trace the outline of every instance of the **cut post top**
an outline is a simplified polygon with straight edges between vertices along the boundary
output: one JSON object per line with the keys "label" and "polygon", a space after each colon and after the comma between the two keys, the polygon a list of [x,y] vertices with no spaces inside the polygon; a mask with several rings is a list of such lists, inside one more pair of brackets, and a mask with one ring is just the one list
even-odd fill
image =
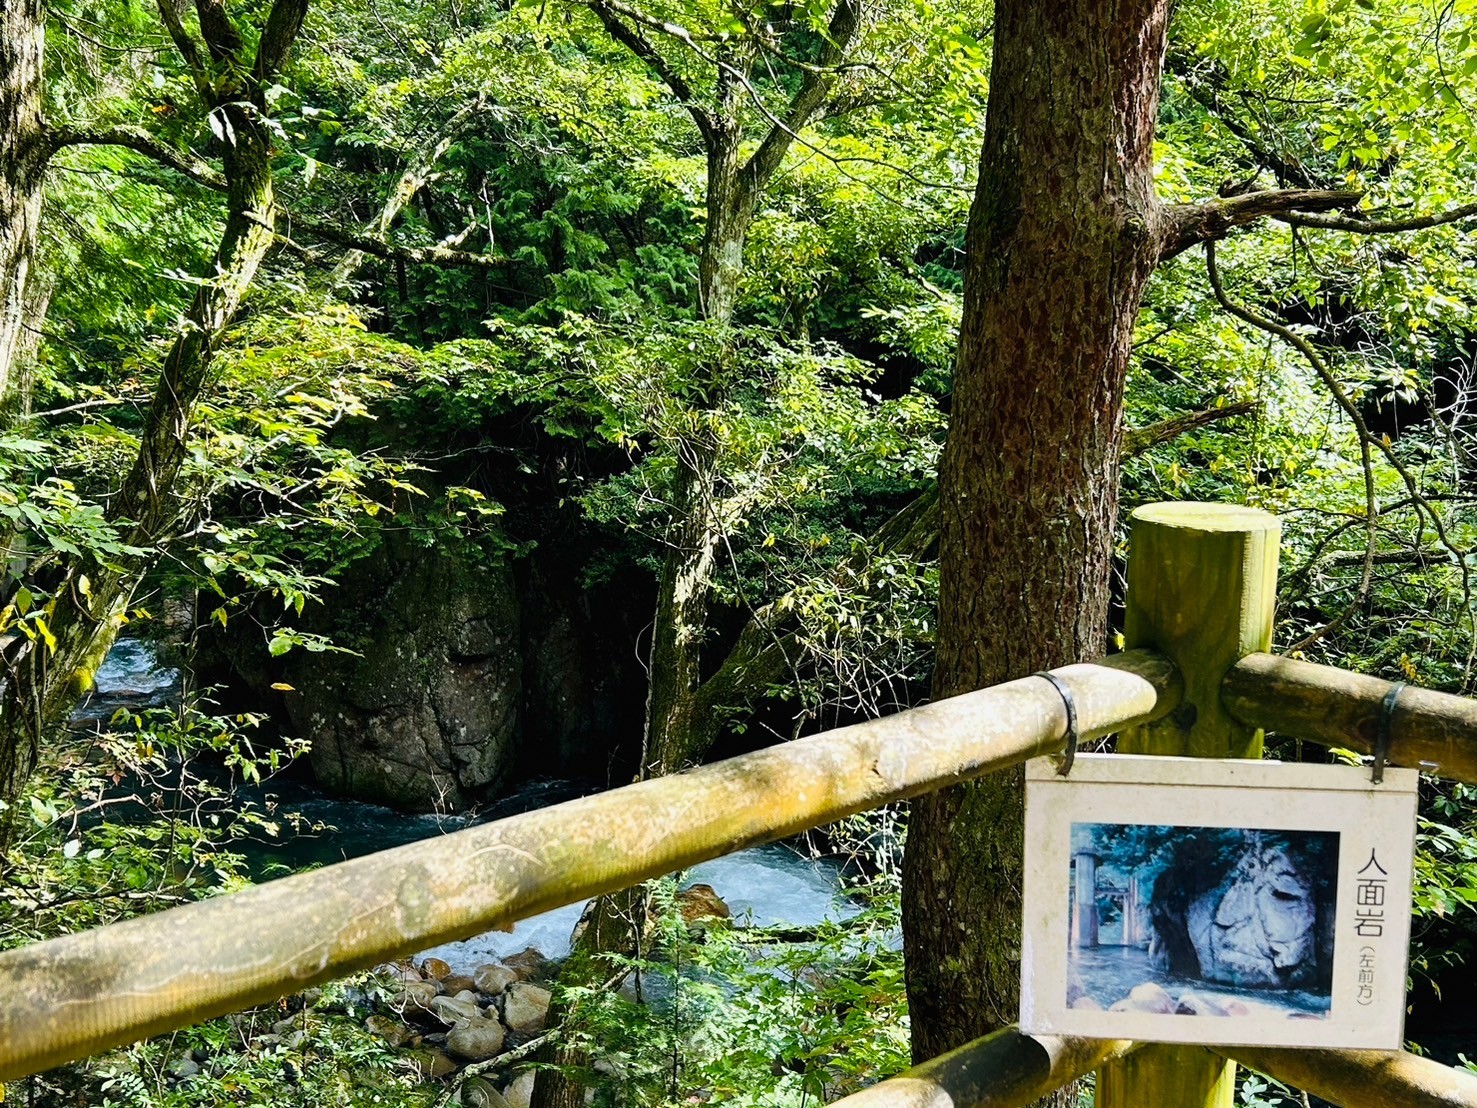
{"label": "cut post top", "polygon": [[1240,505],[1205,502],[1177,501],[1161,501],[1142,505],[1132,511],[1130,519],[1164,526],[1209,532],[1280,532],[1280,520],[1276,515],[1261,509]]}

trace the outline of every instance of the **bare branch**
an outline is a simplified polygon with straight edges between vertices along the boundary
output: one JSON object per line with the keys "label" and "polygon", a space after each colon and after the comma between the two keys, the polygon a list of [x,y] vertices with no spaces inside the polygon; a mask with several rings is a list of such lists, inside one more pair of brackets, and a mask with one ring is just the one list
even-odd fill
{"label": "bare branch", "polygon": [[1388,234],[1415,231],[1458,222],[1477,217],[1477,200],[1446,211],[1398,218],[1365,218],[1362,213],[1352,213],[1345,216],[1296,212],[1274,213],[1273,218],[1295,227],[1307,227],[1338,230],[1361,234]]}
{"label": "bare branch", "polygon": [[1212,241],[1206,243],[1207,274],[1216,299],[1226,311],[1257,328],[1282,339],[1301,353],[1355,428],[1359,440],[1365,487],[1365,550],[1360,583],[1354,601],[1331,621],[1292,645],[1288,652],[1304,649],[1341,627],[1367,599],[1372,581],[1379,512],[1376,496],[1371,450],[1378,449],[1402,480],[1412,500],[1431,522],[1439,543],[1460,566],[1466,611],[1471,612],[1472,586],[1470,569],[1464,553],[1453,541],[1440,514],[1421,491],[1414,476],[1399,458],[1387,440],[1373,436],[1358,409],[1317,350],[1304,336],[1240,303],[1231,300],[1224,289],[1215,260],[1215,247]]}
{"label": "bare branch", "polygon": [[[715,122],[700,102],[687,82],[641,31],[622,20],[621,14],[632,15],[633,10],[618,0],[592,0],[589,6],[611,37],[623,45],[649,68],[670,90],[692,117],[706,144],[711,146],[716,134]],[[662,30],[692,45],[691,35],[678,25],[663,25]]]}
{"label": "bare branch", "polygon": [[1256,191],[1194,204],[1166,205],[1163,210],[1164,222],[1161,232],[1160,260],[1170,258],[1197,244],[1211,242],[1224,237],[1232,230],[1268,217],[1275,217],[1294,212],[1316,212],[1353,207],[1361,198],[1363,193],[1348,191],[1300,189],[1274,189]]}
{"label": "bare branch", "polygon": [[860,7],[857,0],[838,0],[828,27],[827,38],[818,63],[805,69],[801,82],[783,114],[774,124],[741,171],[742,187],[749,198],[757,197],[777,170],[796,135],[820,111],[836,81],[836,67],[841,64],[860,27]]}

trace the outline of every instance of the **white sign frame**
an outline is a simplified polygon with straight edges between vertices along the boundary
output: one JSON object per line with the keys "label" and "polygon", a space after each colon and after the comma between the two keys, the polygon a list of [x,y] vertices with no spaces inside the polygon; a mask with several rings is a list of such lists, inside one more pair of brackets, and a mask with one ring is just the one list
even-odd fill
{"label": "white sign frame", "polygon": [[[1027,1033],[1174,1043],[1399,1050],[1403,1043],[1418,772],[1387,767],[1382,784],[1373,784],[1369,768],[1124,755],[1079,755],[1068,777],[1059,776],[1054,758],[1036,758],[1027,763],[1021,1029]],[[1097,890],[1096,855],[1081,845],[1107,833],[1101,825],[1265,831],[1284,838],[1310,832],[1337,835],[1337,874],[1333,900],[1331,985],[1314,990],[1328,1012],[1320,1017],[1272,1004],[1228,1004],[1223,987],[1206,980],[1189,1001],[1175,999],[1178,1011],[1092,1010],[1098,1000],[1081,1001],[1084,979],[1103,995],[1111,963],[1080,954],[1071,918],[1074,824],[1080,853],[1090,855],[1092,889]],[[1131,926],[1124,907],[1120,930],[1138,934],[1149,908],[1147,900]],[[1314,835],[1295,840],[1327,844],[1332,840]],[[1098,909],[1091,920],[1078,922],[1096,933]],[[1171,999],[1176,996],[1170,977],[1161,975]],[[1146,1006],[1124,998],[1111,1004]]]}

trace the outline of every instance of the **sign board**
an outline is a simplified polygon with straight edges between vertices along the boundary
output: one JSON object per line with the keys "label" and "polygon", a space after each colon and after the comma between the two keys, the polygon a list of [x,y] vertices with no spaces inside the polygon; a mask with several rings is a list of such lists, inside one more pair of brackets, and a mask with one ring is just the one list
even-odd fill
{"label": "sign board", "polygon": [[1390,767],[1376,786],[1368,768],[1117,755],[1081,755],[1066,778],[1048,757],[1027,764],[1027,788],[1021,1028],[1024,1032],[1158,1042],[1395,1050],[1402,1048],[1418,772]]}

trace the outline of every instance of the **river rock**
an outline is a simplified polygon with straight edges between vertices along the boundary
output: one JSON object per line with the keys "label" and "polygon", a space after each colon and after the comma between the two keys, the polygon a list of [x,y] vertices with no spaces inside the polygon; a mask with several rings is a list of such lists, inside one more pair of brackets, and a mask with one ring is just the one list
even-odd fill
{"label": "river rock", "polygon": [[412,965],[393,963],[384,963],[371,971],[374,976],[384,981],[394,983],[399,982],[418,981],[423,979],[421,972]]}
{"label": "river rock", "polygon": [[428,979],[440,981],[452,976],[452,967],[442,959],[432,957],[424,960],[420,968],[423,975]]}
{"label": "river rock", "polygon": [[366,1029],[396,1048],[413,1046],[420,1037],[414,1030],[394,1019],[381,1015],[371,1015],[365,1022]]}
{"label": "river rock", "polygon": [[500,996],[508,985],[519,979],[518,973],[506,966],[494,962],[477,967],[473,977],[474,987],[483,994],[493,997]]}
{"label": "river rock", "polygon": [[449,1076],[459,1068],[458,1063],[443,1050],[433,1047],[412,1051],[408,1055],[423,1077],[431,1079],[438,1079]]}
{"label": "river rock", "polygon": [[188,1057],[182,1057],[171,1063],[166,1070],[167,1075],[178,1080],[183,1080],[197,1075],[200,1071],[200,1065]]}
{"label": "river rock", "polygon": [[441,996],[440,984],[433,981],[414,981],[405,983],[397,993],[391,1005],[396,1010],[402,1012],[413,1010],[429,1011],[432,1002]]}
{"label": "river rock", "polygon": [[431,1001],[430,1010],[447,1026],[452,1026],[463,1020],[480,1018],[483,1014],[475,1001],[440,996]]}
{"label": "river rock", "polygon": [[1134,1011],[1161,1014],[1173,1014],[1177,1006],[1175,1000],[1163,987],[1151,982],[1147,982],[1137,986],[1131,990],[1129,996],[1117,1002],[1111,1007],[1109,1011]]}
{"label": "river rock", "polygon": [[446,1049],[453,1056],[470,1062],[481,1061],[494,1057],[501,1052],[505,1039],[504,1027],[498,1021],[479,1017],[475,1017],[456,1024],[447,1034]]}
{"label": "river rock", "polygon": [[550,991],[539,986],[525,982],[518,982],[509,986],[504,996],[503,1007],[503,1019],[509,1029],[516,1032],[524,1033],[540,1031],[545,1027],[552,997]]}
{"label": "river rock", "polygon": [[531,1104],[536,1076],[535,1071],[529,1070],[519,1075],[503,1089],[503,1095],[508,1104],[509,1108],[531,1108]]}
{"label": "river rock", "polygon": [[475,990],[475,982],[473,978],[465,975],[452,974],[441,981],[444,992],[449,995],[456,995],[465,991]]}
{"label": "river rock", "polygon": [[1186,991],[1181,995],[1176,1008],[1176,1014],[1186,1015],[1213,1016],[1223,1017],[1228,1014],[1224,1006],[1211,998],[1203,996],[1192,991]]}
{"label": "river rock", "polygon": [[458,1095],[459,1103],[467,1108],[510,1108],[502,1093],[498,1091],[491,1081],[481,1077],[472,1077],[463,1082]]}
{"label": "river rock", "polygon": [[547,979],[549,971],[549,962],[540,952],[530,946],[519,953],[504,958],[503,963],[506,967],[514,972],[520,981],[541,981]]}
{"label": "river rock", "polygon": [[710,884],[699,883],[679,892],[676,899],[678,907],[684,921],[688,923],[693,923],[700,920],[714,918],[727,919],[731,918],[731,909],[718,895]]}

